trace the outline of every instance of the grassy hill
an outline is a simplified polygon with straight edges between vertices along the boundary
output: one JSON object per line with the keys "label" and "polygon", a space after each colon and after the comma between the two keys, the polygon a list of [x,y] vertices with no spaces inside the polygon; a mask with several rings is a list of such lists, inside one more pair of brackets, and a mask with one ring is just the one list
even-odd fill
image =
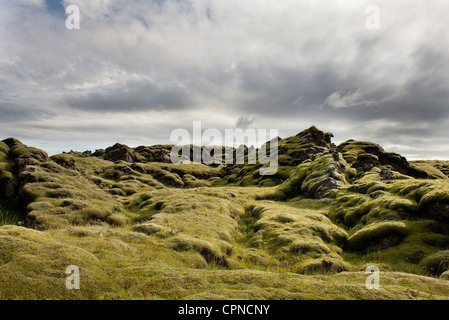
{"label": "grassy hill", "polygon": [[[26,146],[12,137],[0,143],[0,299],[444,299],[449,298],[449,283],[446,271],[449,267],[449,161],[408,161],[399,154],[391,153],[374,143],[349,140],[336,147],[331,141],[332,135],[312,127],[295,136],[278,140],[279,170],[273,177],[259,175],[260,163],[235,165],[170,164],[170,147],[165,145],[131,148],[120,144],[93,152],[71,152],[49,157],[45,151]],[[81,273],[81,290],[66,290],[66,269],[69,265],[79,266]],[[376,264],[381,270],[379,290],[367,290],[365,268]],[[245,148],[246,159],[254,150]]]}

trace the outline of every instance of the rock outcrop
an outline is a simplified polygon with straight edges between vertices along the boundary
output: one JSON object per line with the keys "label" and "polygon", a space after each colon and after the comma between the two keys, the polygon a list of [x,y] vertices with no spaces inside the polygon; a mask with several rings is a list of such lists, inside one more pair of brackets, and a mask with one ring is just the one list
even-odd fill
{"label": "rock outcrop", "polygon": [[125,145],[124,145],[117,143],[115,145],[106,149],[104,155],[104,159],[107,160],[114,162],[119,161],[134,162],[136,158],[132,149]]}

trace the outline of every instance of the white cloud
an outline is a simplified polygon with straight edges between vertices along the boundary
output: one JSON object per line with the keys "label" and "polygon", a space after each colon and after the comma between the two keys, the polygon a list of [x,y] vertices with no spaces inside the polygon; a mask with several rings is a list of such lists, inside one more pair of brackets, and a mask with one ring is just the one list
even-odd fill
{"label": "white cloud", "polygon": [[356,106],[368,106],[374,104],[375,100],[370,99],[366,99],[360,89],[355,90],[357,91],[337,91],[333,93],[328,97],[327,97],[324,104],[335,108],[348,108]]}

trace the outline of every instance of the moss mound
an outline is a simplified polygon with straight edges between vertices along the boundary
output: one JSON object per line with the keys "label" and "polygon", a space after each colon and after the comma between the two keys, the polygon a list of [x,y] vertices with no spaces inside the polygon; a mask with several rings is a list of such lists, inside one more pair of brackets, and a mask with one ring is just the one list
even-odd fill
{"label": "moss mound", "polygon": [[[102,273],[99,262],[96,257],[86,251],[57,241],[45,233],[16,226],[2,226],[0,230],[0,298],[5,299],[95,299],[101,290],[98,278]],[[83,290],[68,290],[65,284],[67,276],[66,268],[71,265],[77,265],[80,269],[80,286]]]}
{"label": "moss mound", "polygon": [[48,154],[44,151],[40,149],[32,147],[29,147],[25,145],[18,140],[13,138],[9,138],[2,141],[10,148],[9,153],[12,159],[23,158],[33,158],[39,161],[46,161],[48,158]]}
{"label": "moss mound", "polygon": [[370,224],[358,231],[348,238],[348,243],[351,250],[362,251],[360,250],[370,251],[374,251],[387,248],[397,244],[407,235],[407,227],[405,223],[396,221],[387,221],[385,222],[381,222]]}
{"label": "moss mound", "polygon": [[[339,265],[334,269],[339,271],[347,269],[339,255],[342,251],[340,247],[345,244],[348,235],[345,231],[332,224],[330,220],[321,213],[315,211],[295,208],[272,204],[266,204],[255,207],[252,211],[252,215],[257,216],[257,221],[254,225],[254,234],[251,239],[252,246],[264,248],[278,259],[288,261],[293,264],[297,264],[297,271],[302,272],[311,269],[305,265],[311,265],[310,259],[323,260],[327,260],[333,265]],[[322,266],[326,269],[332,269],[324,265]]]}
{"label": "moss mound", "polygon": [[325,154],[312,161],[304,163],[298,166],[296,170],[292,172],[289,178],[283,184],[279,186],[279,190],[288,197],[294,197],[299,195],[303,195],[308,197],[317,198],[331,197],[338,190],[344,187],[346,183],[345,177],[343,174],[347,166],[346,161],[337,154]]}
{"label": "moss mound", "polygon": [[10,148],[2,141],[0,141],[0,153],[3,153],[4,155],[9,153]]}
{"label": "moss mound", "polygon": [[425,268],[432,274],[439,275],[445,272],[449,269],[449,251],[445,250],[446,251],[441,251],[431,255],[422,260],[421,265]]}

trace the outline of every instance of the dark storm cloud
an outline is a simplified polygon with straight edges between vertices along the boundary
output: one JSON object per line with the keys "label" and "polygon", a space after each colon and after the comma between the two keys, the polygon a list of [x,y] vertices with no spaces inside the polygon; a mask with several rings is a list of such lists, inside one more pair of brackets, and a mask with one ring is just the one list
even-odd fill
{"label": "dark storm cloud", "polygon": [[157,86],[150,82],[135,82],[133,81],[123,86],[110,88],[103,90],[90,92],[86,94],[79,94],[70,96],[65,99],[68,106],[74,109],[97,112],[134,112],[154,110],[163,110],[167,111],[184,109],[192,105],[192,96],[185,90],[179,87],[167,86]]}
{"label": "dark storm cloud", "polygon": [[36,120],[51,116],[51,113],[41,108],[30,108],[29,105],[24,105],[6,102],[0,102],[0,126],[4,126],[5,123],[12,123],[17,121],[30,120]]}
{"label": "dark storm cloud", "polygon": [[[364,78],[360,78],[360,74],[363,69],[364,62],[352,64],[350,70],[342,70],[338,65],[330,64],[315,68],[313,74],[308,74],[300,69],[287,69],[275,67],[268,67],[260,69],[250,69],[242,67],[239,88],[244,92],[249,93],[250,98],[244,101],[245,110],[256,112],[271,116],[279,116],[283,113],[292,115],[315,116],[326,114],[356,121],[369,119],[374,120],[385,119],[393,121],[440,121],[449,117],[449,78],[449,57],[442,52],[427,51],[421,48],[414,53],[413,58],[415,62],[411,76],[403,83],[399,83],[392,86],[390,81],[402,75],[391,72],[389,81],[384,83],[376,78],[368,75]],[[340,105],[333,98],[334,106],[331,102],[330,96],[339,98]],[[346,77],[341,77],[344,72]]]}
{"label": "dark storm cloud", "polygon": [[245,129],[249,128],[250,125],[254,122],[255,118],[251,118],[242,116],[243,117],[239,117],[238,121],[237,119],[236,127],[241,129]]}
{"label": "dark storm cloud", "polygon": [[0,123],[20,120],[24,118],[24,113],[20,106],[16,104],[4,102],[0,102]]}

